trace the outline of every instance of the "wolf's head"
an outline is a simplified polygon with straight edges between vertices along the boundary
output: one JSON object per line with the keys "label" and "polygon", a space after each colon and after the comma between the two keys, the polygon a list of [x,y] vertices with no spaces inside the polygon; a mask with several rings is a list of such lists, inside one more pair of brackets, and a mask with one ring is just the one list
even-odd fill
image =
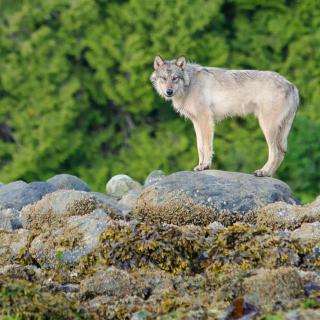
{"label": "wolf's head", "polygon": [[183,88],[189,84],[188,75],[185,70],[187,63],[186,59],[183,55],[174,60],[168,61],[164,61],[160,56],[156,56],[154,60],[154,71],[151,76],[150,80],[158,93],[161,96],[168,100],[174,97],[183,93]]}

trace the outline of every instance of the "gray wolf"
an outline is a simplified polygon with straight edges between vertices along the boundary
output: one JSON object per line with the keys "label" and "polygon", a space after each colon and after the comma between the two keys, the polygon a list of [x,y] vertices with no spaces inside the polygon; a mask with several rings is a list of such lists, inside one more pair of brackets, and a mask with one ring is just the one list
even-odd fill
{"label": "gray wolf", "polygon": [[299,94],[297,88],[280,74],[270,71],[246,70],[228,70],[220,68],[207,67],[187,62],[184,56],[168,61],[163,60],[159,55],[154,58],[154,70],[150,78],[155,89],[164,99],[172,101],[173,107],[179,114],[191,120],[195,129],[199,161],[194,170],[198,171],[209,169],[211,165],[213,152],[212,148],[214,127],[215,122],[227,117],[240,116],[252,113],[257,117],[267,143],[269,153],[267,163],[260,169],[255,171],[255,176],[271,176],[280,165],[287,150],[287,138],[299,104]]}

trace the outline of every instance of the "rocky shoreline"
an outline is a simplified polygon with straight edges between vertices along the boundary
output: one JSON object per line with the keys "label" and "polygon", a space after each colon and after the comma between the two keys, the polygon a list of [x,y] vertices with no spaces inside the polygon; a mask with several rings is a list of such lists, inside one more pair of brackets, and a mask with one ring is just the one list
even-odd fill
{"label": "rocky shoreline", "polygon": [[76,177],[65,174],[56,176],[45,182],[27,183],[20,181],[0,185],[0,319],[159,319],[264,319],[271,320],[320,319],[320,197],[308,205],[300,205],[286,184],[276,179],[255,177],[251,175],[210,170],[203,173],[189,172],[177,172],[167,177],[158,169],[150,174],[143,185],[125,175],[114,176],[106,185],[107,194],[92,192],[87,184]]}

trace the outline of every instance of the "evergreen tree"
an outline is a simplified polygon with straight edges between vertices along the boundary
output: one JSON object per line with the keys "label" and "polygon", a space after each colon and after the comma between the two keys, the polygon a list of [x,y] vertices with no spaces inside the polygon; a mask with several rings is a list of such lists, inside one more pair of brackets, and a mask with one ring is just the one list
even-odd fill
{"label": "evergreen tree", "polygon": [[[66,172],[80,176],[95,189],[102,191],[109,176],[119,173],[126,173],[142,181],[151,170],[159,168],[169,173],[192,168],[197,160],[194,132],[191,123],[178,118],[170,106],[156,95],[149,81],[154,55],[159,54],[168,59],[184,53],[191,61],[212,66],[243,69],[248,68],[278,71],[299,87],[302,103],[290,136],[288,154],[277,175],[291,186],[304,201],[309,201],[320,192],[320,119],[319,115],[320,91],[320,69],[316,66],[320,58],[320,2],[311,0],[301,1],[274,0],[266,2],[255,0],[177,1],[171,2],[160,0],[147,1],[143,0],[117,1],[113,0],[29,0],[18,2],[3,0],[0,4],[1,13],[0,20],[0,178],[3,182],[19,179],[29,181],[39,179],[43,180],[57,173]],[[267,156],[266,144],[254,117],[246,119],[232,119],[219,124],[216,131],[214,168],[250,172],[263,164]]]}

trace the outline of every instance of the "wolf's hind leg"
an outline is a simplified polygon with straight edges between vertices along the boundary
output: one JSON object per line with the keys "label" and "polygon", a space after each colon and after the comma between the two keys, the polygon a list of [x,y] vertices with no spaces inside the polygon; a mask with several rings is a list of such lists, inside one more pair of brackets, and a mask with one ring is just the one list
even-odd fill
{"label": "wolf's hind leg", "polygon": [[200,171],[208,169],[211,167],[212,157],[212,153],[213,131],[213,126],[214,124],[211,115],[202,115],[202,116],[194,120],[193,119],[193,123],[195,130],[197,138],[197,143],[199,159],[199,164],[193,169],[196,171]]}
{"label": "wolf's hind leg", "polygon": [[275,172],[282,162],[284,158],[285,154],[287,150],[287,139],[294,117],[295,113],[289,111],[284,118],[280,119],[276,119],[267,115],[259,116],[259,123],[262,130],[264,134],[267,144],[268,144],[269,154],[267,163],[260,169],[255,171],[255,176],[271,176]]}

